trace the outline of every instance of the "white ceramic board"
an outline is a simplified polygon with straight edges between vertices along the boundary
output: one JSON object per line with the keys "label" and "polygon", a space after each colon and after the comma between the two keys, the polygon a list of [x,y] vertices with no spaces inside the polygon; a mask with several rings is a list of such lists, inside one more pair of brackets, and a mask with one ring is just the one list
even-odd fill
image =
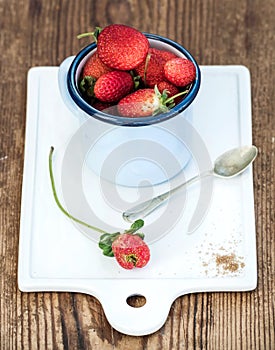
{"label": "white ceramic board", "polygon": [[[150,334],[163,326],[173,302],[177,297],[188,293],[210,291],[246,291],[254,289],[257,283],[255,229],[252,166],[240,176],[229,180],[213,179],[213,190],[204,218],[191,235],[187,230],[198,200],[198,188],[194,186],[186,191],[184,203],[179,195],[173,201],[181,209],[175,220],[169,223],[169,217],[173,217],[172,207],[165,208],[145,220],[144,232],[151,250],[151,260],[145,268],[127,271],[119,267],[115,260],[103,256],[97,245],[95,234],[90,240],[88,232],[83,232],[61,213],[53,200],[48,171],[48,154],[51,145],[55,147],[54,166],[58,192],[62,201],[62,162],[67,145],[79,128],[79,121],[65,106],[58,90],[58,67],[35,67],[30,70],[28,76],[27,111],[24,171],[22,197],[18,276],[20,291],[66,291],[86,293],[95,296],[101,303],[108,320],[113,327],[123,333],[136,336]],[[225,150],[241,145],[252,144],[250,77],[248,70],[242,66],[202,66],[202,85],[197,99],[192,108],[192,125],[204,142],[212,161]],[[82,170],[82,184],[87,202],[102,222],[107,222],[110,227],[128,228],[121,216],[121,207],[117,207],[103,196],[99,188],[103,186],[95,173],[84,164]],[[118,190],[125,204],[129,198],[128,208],[136,198],[136,189],[121,186]],[[130,307],[125,300],[132,295],[143,295],[146,299],[145,305],[139,308]],[[186,178],[192,175],[196,170],[191,161],[183,173]],[[154,235],[156,230],[162,231],[163,216],[170,226],[163,234]],[[166,188],[164,184],[153,189],[156,194]],[[111,193],[113,185],[108,183],[109,188]],[[77,202],[77,193],[73,193]]]}

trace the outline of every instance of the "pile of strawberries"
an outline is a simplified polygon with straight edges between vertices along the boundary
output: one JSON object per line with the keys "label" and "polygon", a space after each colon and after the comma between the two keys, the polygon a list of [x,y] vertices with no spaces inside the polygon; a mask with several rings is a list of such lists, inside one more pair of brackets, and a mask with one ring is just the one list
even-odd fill
{"label": "pile of strawberries", "polygon": [[167,111],[180,102],[188,92],[192,83],[196,77],[196,68],[190,60],[178,57],[171,52],[150,47],[150,43],[145,35],[139,31],[129,26],[118,24],[112,24],[103,29],[98,28],[93,34],[97,43],[97,49],[89,58],[84,66],[79,87],[83,98],[96,109],[112,114],[130,118],[151,116]]}

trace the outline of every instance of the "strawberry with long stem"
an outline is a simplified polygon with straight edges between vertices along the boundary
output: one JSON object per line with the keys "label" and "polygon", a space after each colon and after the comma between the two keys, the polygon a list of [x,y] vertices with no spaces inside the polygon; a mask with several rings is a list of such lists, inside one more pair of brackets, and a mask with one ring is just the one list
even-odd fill
{"label": "strawberry with long stem", "polygon": [[70,219],[88,228],[101,233],[100,239],[98,244],[100,249],[103,251],[103,255],[111,257],[115,257],[120,266],[126,269],[131,269],[134,267],[144,267],[148,262],[150,258],[150,251],[148,246],[144,241],[144,234],[137,232],[144,225],[144,221],[140,219],[135,221],[130,227],[130,228],[122,233],[119,232],[109,233],[104,230],[89,224],[71,215],[62,205],[58,197],[55,184],[53,172],[52,160],[54,149],[54,147],[51,147],[49,155],[49,170],[52,190],[55,201],[60,210]]}

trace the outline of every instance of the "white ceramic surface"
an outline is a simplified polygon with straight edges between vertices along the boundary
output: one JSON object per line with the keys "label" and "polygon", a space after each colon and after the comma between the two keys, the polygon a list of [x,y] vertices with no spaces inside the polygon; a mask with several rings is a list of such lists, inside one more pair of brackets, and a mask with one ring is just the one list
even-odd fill
{"label": "white ceramic surface", "polygon": [[[27,115],[24,172],[22,196],[18,277],[20,291],[67,291],[87,293],[98,298],[111,325],[120,332],[135,336],[149,334],[159,329],[165,322],[172,303],[179,296],[188,293],[204,291],[247,291],[255,288],[257,283],[255,230],[252,167],[240,176],[231,180],[214,179],[213,194],[204,219],[191,235],[188,231],[188,226],[198,199],[198,191],[195,186],[187,191],[184,203],[180,195],[173,200],[181,212],[163,235],[154,236],[156,230],[163,229],[159,224],[164,216],[167,223],[173,213],[163,209],[145,222],[144,232],[150,246],[151,260],[145,268],[126,271],[119,267],[114,259],[104,257],[98,247],[96,234],[91,239],[63,215],[57,207],[52,196],[48,171],[48,155],[51,144],[55,146],[54,165],[58,190],[62,201],[62,163],[65,150],[79,127],[78,121],[66,107],[58,91],[58,67],[38,67],[30,69],[28,77]],[[249,71],[242,66],[202,66],[202,86],[193,108],[193,126],[204,140],[212,160],[229,148],[252,143],[250,80]],[[83,163],[82,182],[87,202],[107,228],[128,228],[121,217],[122,207],[116,206],[111,197],[106,201],[100,190],[103,182]],[[134,188],[121,187],[117,189],[125,206],[136,200],[137,194]],[[138,294],[146,297],[146,304],[139,308],[130,307],[126,302],[127,297]],[[219,263],[218,256],[234,256],[234,262],[238,268],[234,271]],[[191,162],[184,175],[189,178],[197,169]],[[154,193],[163,191],[165,184],[153,189]],[[111,192],[113,184],[108,184]]]}

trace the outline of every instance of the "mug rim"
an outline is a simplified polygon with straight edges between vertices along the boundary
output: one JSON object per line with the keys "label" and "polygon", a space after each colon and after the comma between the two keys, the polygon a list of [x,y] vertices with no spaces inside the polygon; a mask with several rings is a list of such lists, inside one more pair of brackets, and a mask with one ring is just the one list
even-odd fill
{"label": "mug rim", "polygon": [[116,125],[125,126],[144,126],[154,124],[165,121],[177,115],[185,110],[194,100],[199,90],[201,81],[201,74],[199,66],[194,58],[188,50],[176,42],[168,38],[159,35],[142,32],[149,39],[162,42],[172,46],[180,52],[195,65],[196,71],[196,76],[195,80],[192,84],[191,89],[183,100],[167,112],[147,117],[138,117],[132,118],[109,114],[98,110],[93,107],[84,100],[77,85],[76,76],[77,69],[84,58],[93,50],[97,47],[95,42],[88,45],[81,50],[75,57],[69,68],[67,75],[67,88],[71,97],[76,104],[83,112],[87,114],[87,117],[93,117],[99,120]]}

